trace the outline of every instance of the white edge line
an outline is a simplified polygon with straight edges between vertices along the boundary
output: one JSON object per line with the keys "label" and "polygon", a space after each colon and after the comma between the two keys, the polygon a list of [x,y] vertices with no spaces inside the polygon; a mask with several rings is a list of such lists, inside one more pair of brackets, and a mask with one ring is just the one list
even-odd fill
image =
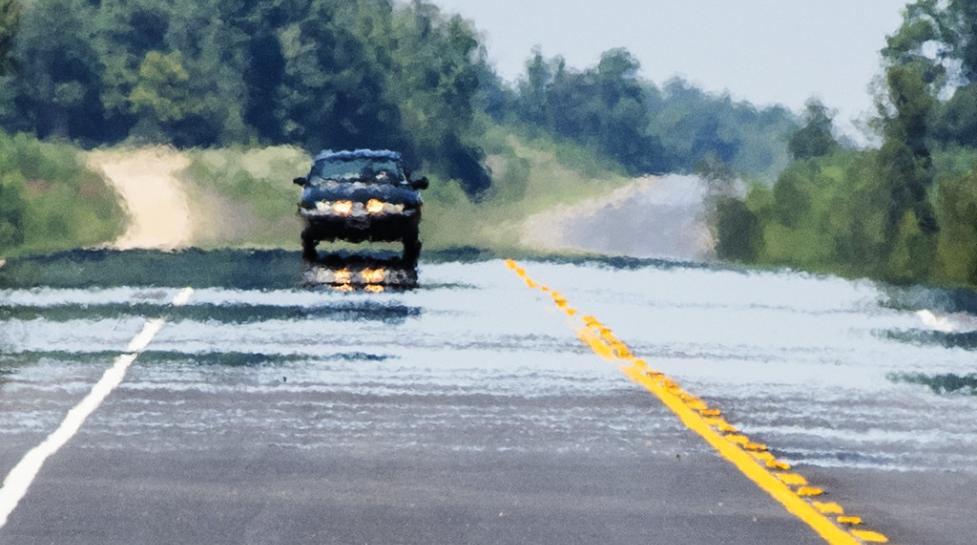
{"label": "white edge line", "polygon": [[[128,353],[118,356],[111,367],[107,369],[85,397],[67,413],[64,419],[55,431],[48,435],[46,439],[26,453],[7,475],[0,489],[0,530],[6,525],[9,517],[26,493],[47,459],[65,445],[79,430],[86,420],[124,379],[127,370],[165,324],[165,319],[154,319],[147,321],[140,333],[131,340],[127,348]],[[190,287],[181,290],[172,301],[172,306],[184,306],[194,292]]]}

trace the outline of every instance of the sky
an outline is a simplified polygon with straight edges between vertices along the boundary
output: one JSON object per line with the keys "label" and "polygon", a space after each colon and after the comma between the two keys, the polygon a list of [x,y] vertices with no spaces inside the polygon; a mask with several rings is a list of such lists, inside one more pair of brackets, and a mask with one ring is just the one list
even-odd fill
{"label": "sky", "polygon": [[734,98],[746,99],[761,105],[779,103],[799,111],[810,96],[816,96],[838,111],[837,123],[846,133],[858,137],[850,120],[871,112],[873,101],[868,86],[879,73],[879,50],[885,45],[885,36],[899,27],[903,0],[433,0],[445,10],[472,19],[486,38],[489,56],[502,76],[510,80],[517,78],[534,46],[540,46],[546,56],[563,55],[571,67],[594,65],[603,50],[625,46],[641,61],[643,76],[659,83],[678,75],[712,92],[728,91]]}

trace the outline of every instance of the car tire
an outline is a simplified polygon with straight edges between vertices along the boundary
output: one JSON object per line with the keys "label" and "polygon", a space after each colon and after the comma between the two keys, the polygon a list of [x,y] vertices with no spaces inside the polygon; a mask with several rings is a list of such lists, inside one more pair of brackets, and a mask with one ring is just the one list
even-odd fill
{"label": "car tire", "polygon": [[420,256],[422,245],[417,230],[414,230],[403,237],[403,251],[404,260],[409,263],[416,263]]}
{"label": "car tire", "polygon": [[318,242],[312,238],[306,236],[303,232],[302,241],[302,257],[307,261],[315,261],[318,256],[317,249],[316,249]]}

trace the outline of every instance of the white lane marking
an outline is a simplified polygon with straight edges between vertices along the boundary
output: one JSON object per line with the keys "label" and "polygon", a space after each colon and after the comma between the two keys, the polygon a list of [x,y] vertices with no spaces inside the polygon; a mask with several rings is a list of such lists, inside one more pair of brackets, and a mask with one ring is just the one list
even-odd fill
{"label": "white lane marking", "polygon": [[939,316],[927,309],[924,309],[916,312],[916,314],[925,325],[939,332],[948,333],[954,333],[959,329],[947,316]]}
{"label": "white lane marking", "polygon": [[177,307],[184,306],[192,295],[194,290],[189,287],[185,287],[187,288],[182,289],[172,301],[172,305]]}
{"label": "white lane marking", "polygon": [[[120,355],[81,401],[69,411],[57,429],[38,445],[26,453],[5,478],[0,489],[0,530],[4,527],[9,517],[24,496],[46,460],[66,444],[79,430],[86,420],[124,379],[127,370],[165,324],[164,319],[154,319],[147,322],[140,333],[136,335],[128,345],[127,354]],[[172,301],[173,306],[182,306],[186,304],[193,292],[192,288],[183,288]]]}
{"label": "white lane marking", "polygon": [[154,319],[146,322],[141,332],[132,339],[127,347],[126,351],[130,353],[136,353],[141,352],[145,349],[155,336],[162,328],[165,322],[163,319]]}

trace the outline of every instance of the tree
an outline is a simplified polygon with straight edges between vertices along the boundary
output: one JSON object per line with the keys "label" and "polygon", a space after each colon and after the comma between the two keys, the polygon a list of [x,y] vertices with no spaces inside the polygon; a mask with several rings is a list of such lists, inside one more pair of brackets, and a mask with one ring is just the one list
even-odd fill
{"label": "tree", "polygon": [[593,147],[619,161],[623,166],[636,173],[656,172],[666,169],[665,155],[659,140],[647,131],[650,124],[648,94],[645,85],[638,77],[639,63],[626,49],[615,49],[604,52],[596,66],[580,71],[567,69],[564,59],[557,57],[547,61],[537,49],[526,66],[526,73],[520,81],[516,107],[522,120],[541,127],[560,136]]}
{"label": "tree", "polygon": [[22,15],[13,54],[14,63],[18,66],[18,76],[13,80],[15,107],[20,111],[13,128],[21,130],[32,130],[41,137],[50,136],[97,138],[104,118],[104,109],[100,100],[102,70],[93,39],[94,31],[92,7],[85,0],[47,0],[29,4]]}
{"label": "tree", "polygon": [[931,125],[930,136],[936,143],[972,147],[977,141],[977,84],[971,84],[958,88],[950,99],[936,105]]}
{"label": "tree", "polygon": [[11,181],[0,178],[0,254],[24,242],[24,234],[23,227],[26,204],[23,198],[21,187]]}
{"label": "tree", "polygon": [[922,233],[931,234],[938,231],[937,221],[927,193],[932,184],[934,175],[931,154],[927,143],[928,121],[935,105],[935,101],[926,82],[926,69],[917,63],[891,66],[887,71],[888,105],[881,108],[885,139],[878,157],[880,178],[888,188],[890,198],[888,220],[889,232],[895,237],[907,211],[912,212]]}
{"label": "tree", "polygon": [[189,76],[182,63],[182,55],[177,52],[166,54],[156,51],[150,51],[146,55],[139,69],[139,77],[138,82],[129,96],[132,111],[159,126],[163,126],[184,119],[193,112],[193,105],[189,87]]}
{"label": "tree", "polygon": [[723,196],[719,198],[716,207],[716,228],[717,232],[716,255],[723,259],[745,262],[752,262],[757,258],[762,249],[763,242],[761,225],[757,217],[747,206],[744,202],[736,198]]}
{"label": "tree", "polygon": [[819,101],[811,99],[806,105],[805,122],[804,126],[795,131],[791,136],[788,142],[788,151],[793,159],[808,159],[828,155],[837,149],[838,145],[832,133],[833,124],[831,111]]}
{"label": "tree", "polygon": [[952,97],[944,104],[935,104],[929,137],[940,143],[972,144],[977,133],[974,122],[977,75],[977,4],[971,0],[918,0],[905,8],[902,26],[887,39],[887,45],[882,52],[887,66],[913,66],[926,86],[929,93],[934,99],[946,96]]}
{"label": "tree", "polygon": [[327,2],[313,2],[306,17],[283,32],[284,75],[277,110],[285,139],[300,144],[311,150],[326,148],[382,147],[401,148],[405,142],[398,108],[385,97],[384,76],[370,60],[367,47],[336,16],[336,7]]}
{"label": "tree", "polygon": [[[882,52],[888,64],[903,64],[918,62],[925,64],[924,79],[929,83],[936,83],[940,87],[953,84],[953,72],[958,70],[965,83],[974,81],[977,76],[977,5],[971,0],[918,0],[906,6],[901,27],[887,38],[887,45]],[[959,62],[959,68],[953,65]]]}
{"label": "tree", "polygon": [[941,228],[938,245],[940,273],[940,280],[961,284],[977,285],[977,169],[972,169],[967,174],[942,180],[937,191],[937,207]]}
{"label": "tree", "polygon": [[10,70],[12,62],[10,54],[13,47],[21,13],[21,7],[17,0],[0,0],[0,76]]}
{"label": "tree", "polygon": [[491,185],[491,178],[483,165],[484,153],[476,146],[475,107],[485,63],[485,52],[472,25],[457,15],[446,17],[433,4],[415,0],[408,5],[395,9],[389,28],[382,37],[369,40],[373,56],[382,67],[387,99],[397,105],[404,132],[410,139],[410,151],[414,157],[424,159],[428,166],[459,182],[470,196],[478,196]]}
{"label": "tree", "polygon": [[[519,94],[520,118],[526,122],[542,125],[548,122],[547,107],[549,87],[552,83],[553,77],[549,64],[543,56],[540,49],[536,48],[526,64],[526,73],[519,82]],[[562,77],[565,65],[562,59],[558,57],[555,61],[559,68]]]}

